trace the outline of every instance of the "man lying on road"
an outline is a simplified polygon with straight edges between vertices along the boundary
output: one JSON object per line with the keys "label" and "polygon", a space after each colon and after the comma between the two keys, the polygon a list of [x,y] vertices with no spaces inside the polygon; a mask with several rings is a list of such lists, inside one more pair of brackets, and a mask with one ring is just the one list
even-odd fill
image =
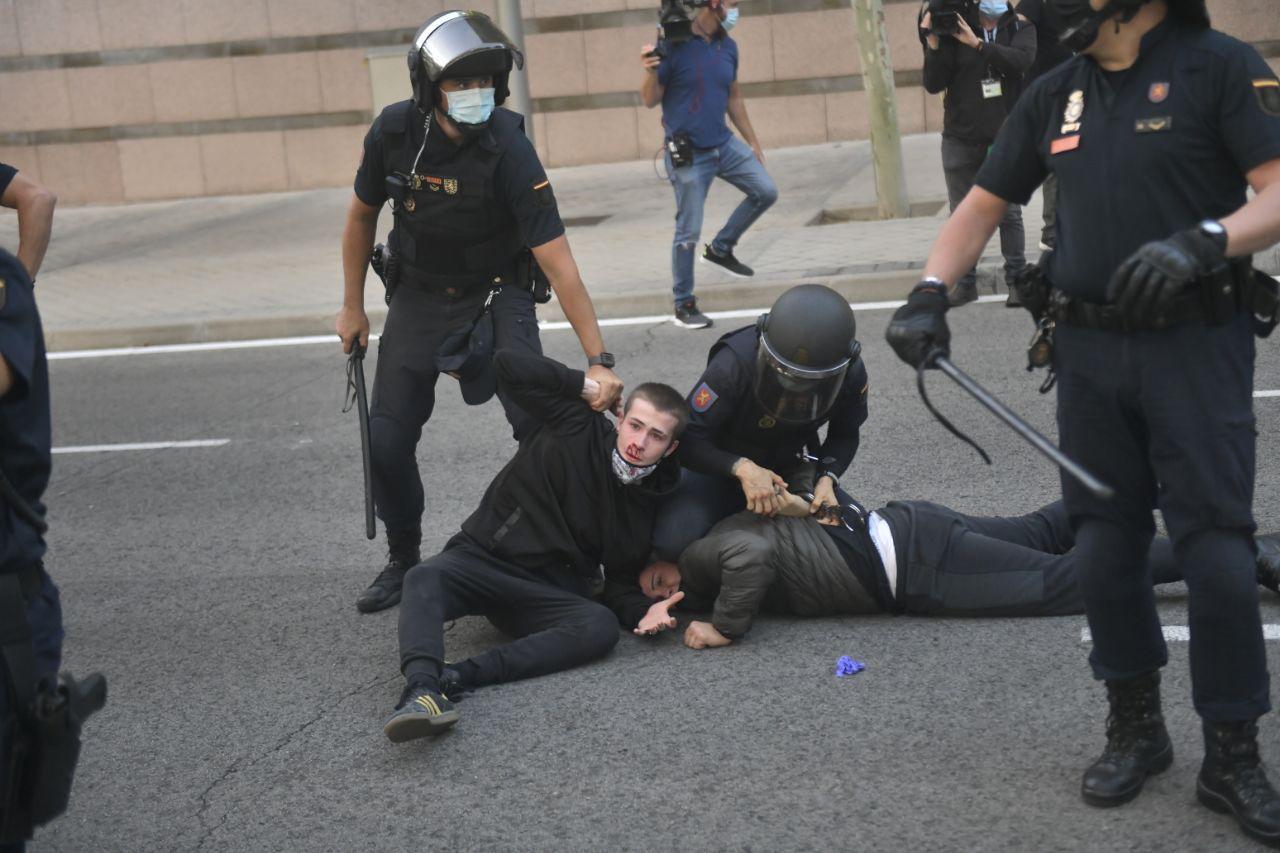
{"label": "man lying on road", "polygon": [[[685,629],[684,644],[695,649],[725,646],[746,634],[760,610],[806,616],[884,613],[948,616],[1033,616],[1084,613],[1070,552],[1074,543],[1067,513],[1060,501],[1020,517],[973,517],[937,504],[920,501],[894,502],[869,514],[853,503],[816,518],[806,497],[788,494],[780,517],[772,518],[744,511],[722,521],[681,553],[678,563],[654,561],[639,575],[642,592],[660,603],[676,595],[687,596],[682,607],[713,613],[711,622],[694,621]],[[1258,581],[1274,591],[1280,591],[1280,535],[1258,536]],[[1147,562],[1153,584],[1181,581],[1170,541],[1160,538],[1153,543]],[[674,619],[658,627],[675,627]]]}
{"label": "man lying on road", "polygon": [[[657,619],[666,624],[666,606],[655,607],[635,590],[633,579],[648,561],[656,505],[678,480],[679,466],[671,457],[688,417],[684,397],[666,384],[641,384],[627,398],[618,426],[584,402],[595,398],[598,388],[584,373],[535,354],[498,351],[492,358],[499,385],[519,407],[539,422],[485,492],[480,505],[438,555],[410,569],[405,578],[399,623],[401,669],[407,682],[400,702],[383,729],[394,743],[437,733],[455,724],[459,714],[450,699],[472,688],[555,672],[605,656],[617,641],[620,623],[647,632]],[[443,626],[446,621],[473,614],[483,615],[516,640],[445,668]],[[617,596],[613,611],[587,597],[603,566],[606,578],[628,577],[628,596]]]}

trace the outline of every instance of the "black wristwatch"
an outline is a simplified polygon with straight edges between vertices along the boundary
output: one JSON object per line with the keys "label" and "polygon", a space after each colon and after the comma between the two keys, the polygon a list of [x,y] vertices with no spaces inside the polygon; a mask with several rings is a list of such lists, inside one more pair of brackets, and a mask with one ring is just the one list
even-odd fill
{"label": "black wristwatch", "polygon": [[588,367],[601,366],[611,370],[615,367],[616,361],[614,355],[608,352],[602,352],[597,355],[588,358]]}

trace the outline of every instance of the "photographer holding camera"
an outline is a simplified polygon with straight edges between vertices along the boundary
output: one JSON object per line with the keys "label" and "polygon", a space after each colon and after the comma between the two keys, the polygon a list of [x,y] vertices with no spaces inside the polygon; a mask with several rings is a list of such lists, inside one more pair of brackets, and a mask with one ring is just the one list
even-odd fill
{"label": "photographer holding camera", "polygon": [[[752,127],[738,83],[738,45],[728,34],[739,19],[738,0],[664,0],[661,13],[663,38],[642,48],[642,64],[646,72],[639,93],[648,109],[662,103],[666,170],[675,192],[677,208],[672,260],[675,322],[687,328],[707,328],[713,322],[698,310],[694,289],[693,265],[702,226],[705,200],[715,177],[723,178],[747,195],[712,242],[705,246],[701,258],[743,278],[754,274],[752,269],[735,258],[733,250],[745,231],[777,200],[777,187],[765,168],[763,151]],[[725,122],[726,113],[742,135],[742,141],[734,136]]]}
{"label": "photographer holding camera", "polygon": [[[923,77],[925,90],[934,95],[945,91],[942,157],[950,206],[953,212],[972,187],[978,171],[1005,120],[1024,87],[1024,78],[1036,58],[1036,27],[1012,10],[1007,0],[926,0],[921,11],[920,34],[925,46]],[[1006,283],[1025,267],[1025,235],[1019,206],[1011,204],[999,228]],[[952,305],[964,304],[977,299],[976,271],[970,270],[948,295]]]}

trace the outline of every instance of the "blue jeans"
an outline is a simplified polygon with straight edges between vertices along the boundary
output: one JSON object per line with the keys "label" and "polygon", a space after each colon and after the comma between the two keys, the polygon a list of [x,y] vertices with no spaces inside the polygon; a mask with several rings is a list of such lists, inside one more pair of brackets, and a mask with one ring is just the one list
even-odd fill
{"label": "blue jeans", "polygon": [[693,296],[695,255],[702,228],[706,197],[715,178],[720,177],[745,193],[746,197],[736,209],[710,245],[719,254],[731,252],[741,237],[778,198],[776,185],[750,147],[733,135],[728,140],[717,148],[695,150],[693,163],[679,169],[674,168],[669,153],[665,155],[667,173],[675,192],[677,210],[672,259],[674,301],[677,305]]}
{"label": "blue jeans", "polygon": [[[59,592],[56,586],[46,573],[41,569],[42,583],[38,592],[26,601],[26,614],[36,661],[36,673],[38,678],[53,677],[60,667],[62,642],[64,637]],[[0,662],[0,720],[9,712],[8,701],[7,668]],[[24,848],[23,843],[13,844],[0,844],[0,853],[20,853]],[[4,754],[6,745],[0,740],[0,755]],[[5,729],[0,726],[0,737]]]}

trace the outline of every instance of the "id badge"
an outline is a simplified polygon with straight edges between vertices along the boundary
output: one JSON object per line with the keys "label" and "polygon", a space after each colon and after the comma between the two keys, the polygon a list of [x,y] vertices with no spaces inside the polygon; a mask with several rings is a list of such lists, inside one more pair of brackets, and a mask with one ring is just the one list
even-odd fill
{"label": "id badge", "polygon": [[984,99],[990,99],[997,98],[1002,96],[1002,84],[1000,80],[988,78],[982,81],[982,90]]}

